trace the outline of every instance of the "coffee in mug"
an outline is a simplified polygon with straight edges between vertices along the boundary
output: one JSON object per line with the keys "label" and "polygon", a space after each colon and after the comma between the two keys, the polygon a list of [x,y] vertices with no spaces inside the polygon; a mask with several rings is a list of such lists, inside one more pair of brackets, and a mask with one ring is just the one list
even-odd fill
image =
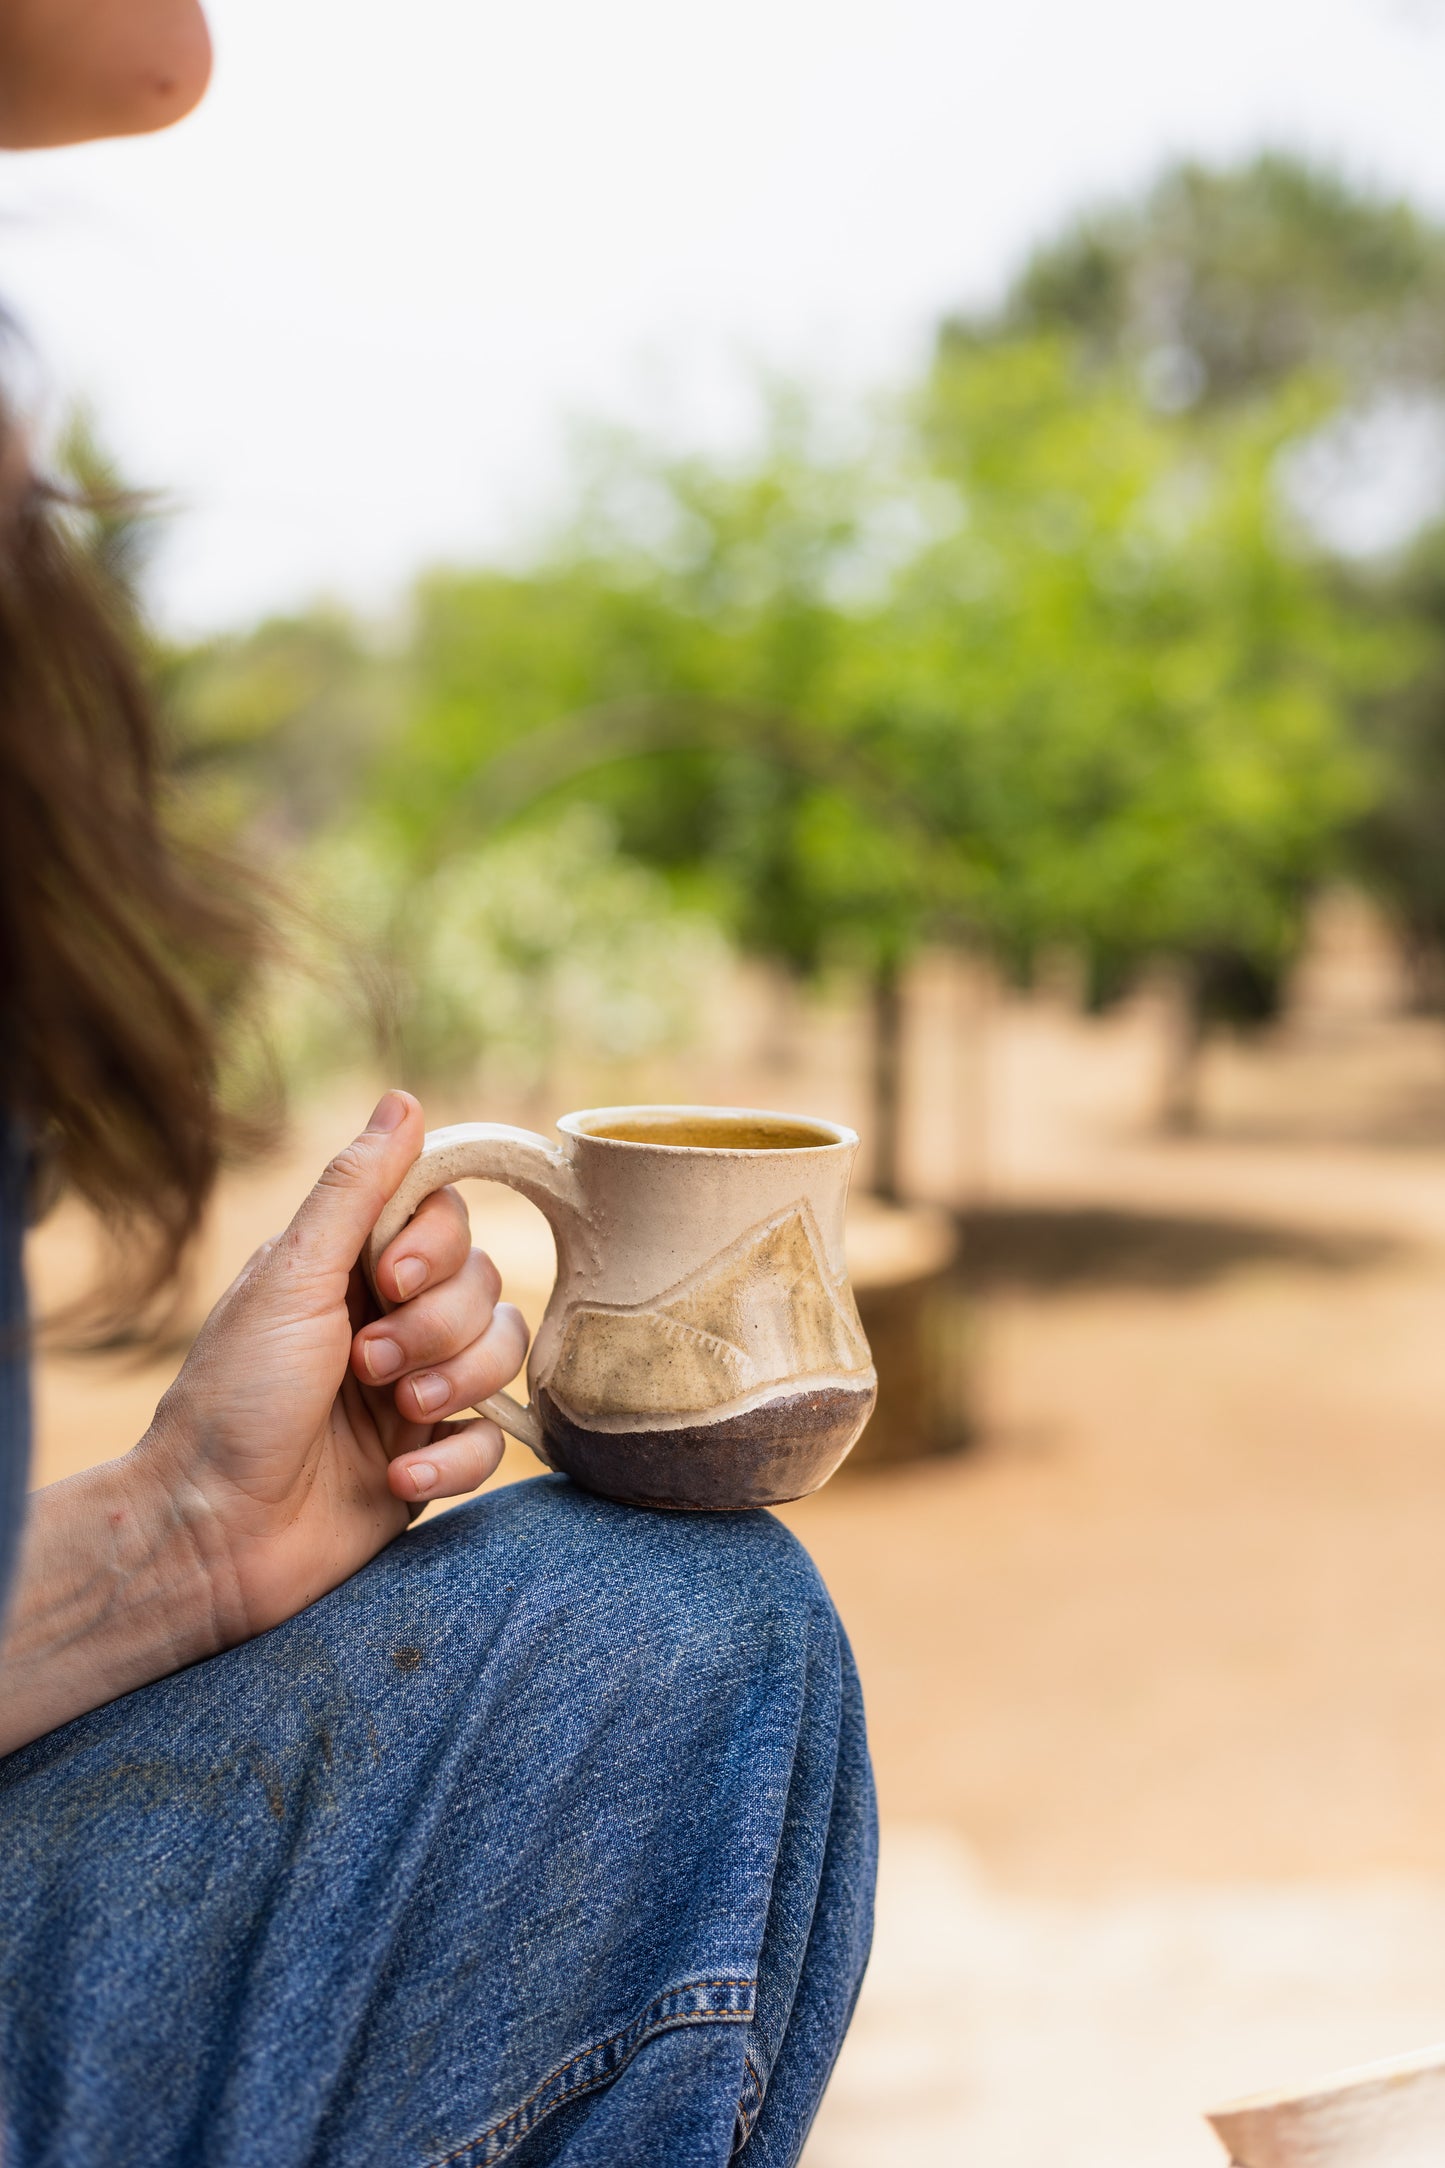
{"label": "coffee in mug", "polygon": [[683,1509],[740,1509],[784,1502],[814,1491],[833,1473],[862,1431],[876,1399],[876,1375],[847,1276],[843,1248],[845,1204],[858,1136],[832,1122],[750,1109],[629,1105],[568,1114],[557,1122],[560,1144],[524,1130],[484,1122],[436,1130],[381,1216],[366,1251],[367,1273],[426,1196],[450,1182],[473,1176],[505,1182],[539,1206],[551,1223],[558,1258],[555,1286],[527,1362],[529,1405],[496,1394],[478,1409],[584,1487],[625,1503]]}

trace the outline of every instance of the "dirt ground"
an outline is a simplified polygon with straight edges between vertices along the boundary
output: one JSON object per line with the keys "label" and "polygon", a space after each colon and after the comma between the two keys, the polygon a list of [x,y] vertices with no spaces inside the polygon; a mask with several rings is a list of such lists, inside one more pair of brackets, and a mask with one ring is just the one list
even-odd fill
{"label": "dirt ground", "polygon": [[[809,2168],[978,2161],[992,2168],[1202,2168],[1223,2158],[1198,2119],[1211,2100],[1445,2035],[1445,1030],[1399,1014],[1390,961],[1359,914],[1343,903],[1327,924],[1289,1025],[1266,1042],[1210,1055],[1200,1135],[1166,1140],[1151,1125],[1163,1055],[1159,1006],[1089,1024],[1061,998],[1014,1003],[940,966],[915,988],[910,1095],[914,1187],[968,1205],[963,1270],[973,1294],[974,1449],[953,1460],[849,1474],[784,1515],[816,1557],[854,1638],[870,1714],[885,1831],[878,1948],[859,2016],[808,2154]],[[703,1061],[630,1082],[639,1095],[726,1098],[856,1116],[863,1064],[854,1023],[828,1014],[790,1037],[750,1012]],[[40,1379],[40,1478],[122,1450],[142,1429],[165,1371],[47,1358]],[[275,1224],[368,1103],[361,1086],[308,1113],[286,1160],[228,1185],[209,1244],[205,1278],[214,1287]],[[532,1313],[546,1292],[548,1244],[528,1207],[480,1192],[474,1220]],[[75,1277],[78,1237],[62,1217],[35,1239],[36,1278],[52,1294]],[[519,1448],[501,1479],[528,1472]]]}

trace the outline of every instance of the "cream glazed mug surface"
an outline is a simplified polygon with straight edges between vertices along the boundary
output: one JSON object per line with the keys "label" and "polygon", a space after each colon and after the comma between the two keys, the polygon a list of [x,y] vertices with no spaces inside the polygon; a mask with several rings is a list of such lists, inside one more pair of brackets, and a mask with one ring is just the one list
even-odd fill
{"label": "cream glazed mug surface", "polygon": [[365,1257],[367,1274],[426,1196],[454,1180],[481,1178],[503,1182],[536,1203],[551,1223],[557,1254],[557,1279],[527,1363],[529,1406],[500,1393],[478,1407],[550,1465],[592,1491],[629,1504],[723,1511],[784,1503],[821,1487],[855,1443],[875,1405],[876,1375],[846,1273],[843,1246],[845,1204],[858,1137],[836,1123],[751,1109],[631,1105],[571,1113],[558,1120],[559,1142],[497,1123],[462,1124],[429,1133],[421,1154],[376,1223]]}

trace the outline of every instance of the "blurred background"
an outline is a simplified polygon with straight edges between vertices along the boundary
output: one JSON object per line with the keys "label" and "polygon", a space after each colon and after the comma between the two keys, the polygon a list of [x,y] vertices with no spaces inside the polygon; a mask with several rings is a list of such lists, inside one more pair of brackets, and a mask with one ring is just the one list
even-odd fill
{"label": "blurred background", "polygon": [[[21,329],[10,354],[57,468],[141,491],[86,529],[162,690],[173,733],[176,823],[226,837],[281,896],[285,954],[260,984],[227,988],[236,1099],[292,1108],[278,1153],[228,1172],[169,1354],[47,1352],[40,1381],[40,1481],[125,1449],[141,1431],[197,1317],[392,1080],[422,1092],[431,1116],[547,1123],[567,1107],[650,1097],[753,1103],[852,1120],[865,1137],[850,1256],[882,1379],[879,1415],[843,1474],[785,1515],[820,1563],[854,1637],[870,1709],[885,1826],[877,1953],[808,2168],[981,2161],[993,2168],[1203,2168],[1221,2157],[1199,2114],[1225,2097],[1445,2037],[1445,137],[1445,8],[1422,0],[1220,0],[1209,10],[1032,0],[1002,11],[916,0],[493,6],[218,0],[212,100],[173,136],[0,163],[0,288]],[[553,1263],[543,1222],[510,1193],[482,1190],[473,1222],[534,1322]],[[57,1305],[84,1282],[90,1231],[63,1206],[33,1242],[40,1298]]]}

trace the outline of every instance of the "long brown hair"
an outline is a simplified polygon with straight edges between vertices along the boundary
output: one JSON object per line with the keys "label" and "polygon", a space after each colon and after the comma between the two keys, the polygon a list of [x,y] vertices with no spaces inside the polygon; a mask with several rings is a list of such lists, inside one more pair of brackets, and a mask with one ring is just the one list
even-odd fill
{"label": "long brown hair", "polygon": [[229,1137],[218,1086],[220,1017],[248,977],[265,937],[238,870],[217,854],[180,840],[168,812],[162,736],[130,614],[78,529],[76,497],[36,474],[21,425],[0,403],[0,1110],[20,1122],[42,1158],[126,1240],[125,1285],[107,1292],[107,1318],[136,1317],[173,1278],[202,1212]]}

